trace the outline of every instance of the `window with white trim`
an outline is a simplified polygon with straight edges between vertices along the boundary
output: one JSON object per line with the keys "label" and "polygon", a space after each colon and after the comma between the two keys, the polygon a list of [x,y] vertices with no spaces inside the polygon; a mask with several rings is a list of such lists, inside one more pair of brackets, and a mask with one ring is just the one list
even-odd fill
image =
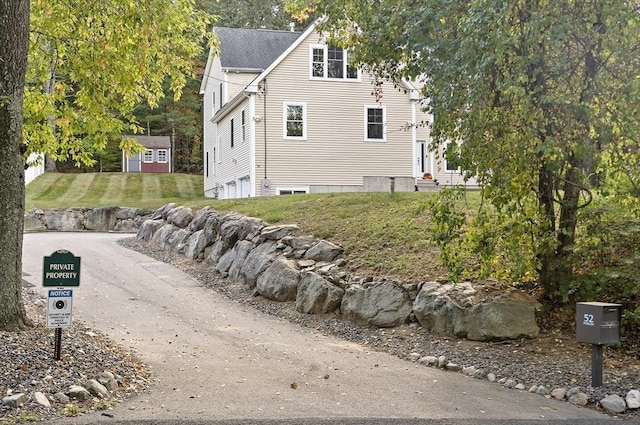
{"label": "window with white trim", "polygon": [[386,141],[386,106],[375,105],[373,106],[365,106],[364,112],[365,134],[365,141]]}
{"label": "window with white trim", "polygon": [[147,149],[144,154],[143,162],[146,163],[152,163],[154,158],[153,151],[154,150],[148,149]]}
{"label": "window with white trim", "polygon": [[234,119],[231,119],[230,122],[230,147],[233,148],[234,146]]}
{"label": "window with white trim", "polygon": [[168,150],[166,149],[159,149],[157,152],[157,162],[160,163],[167,163],[168,154]]}
{"label": "window with white trim", "polygon": [[306,103],[289,103],[285,102],[283,105],[283,138],[288,139],[306,140],[307,131]]}
{"label": "window with white trim", "polygon": [[241,141],[244,142],[247,140],[246,135],[247,137],[247,132],[246,130],[247,126],[246,119],[246,115],[245,110],[242,110],[241,115],[242,136],[242,137]]}
{"label": "window with white trim", "polygon": [[306,188],[278,188],[276,191],[277,195],[287,195],[304,194],[308,194],[310,189]]}
{"label": "window with white trim", "polygon": [[335,46],[319,45],[310,45],[310,56],[309,60],[310,64],[309,75],[311,79],[336,79],[357,80],[359,77],[358,69],[348,64],[348,51]]}

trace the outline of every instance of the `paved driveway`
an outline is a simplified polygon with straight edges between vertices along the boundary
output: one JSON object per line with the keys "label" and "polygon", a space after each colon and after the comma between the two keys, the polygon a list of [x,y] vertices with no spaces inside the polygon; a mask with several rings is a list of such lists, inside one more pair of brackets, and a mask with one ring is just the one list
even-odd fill
{"label": "paved driveway", "polygon": [[96,416],[91,420],[114,423],[118,420],[177,420],[178,424],[190,420],[291,420],[295,424],[295,418],[331,418],[347,424],[347,418],[362,418],[350,423],[365,423],[376,418],[423,419],[574,419],[586,423],[586,419],[606,419],[595,411],[520,391],[504,389],[499,385],[414,364],[383,353],[372,352],[366,347],[325,335],[258,312],[206,289],[180,270],[119,246],[116,241],[125,236],[117,234],[65,233],[26,234],[24,240],[23,269],[35,285],[41,286],[43,257],[64,248],[81,257],[81,285],[74,292],[74,320],[81,320],[105,333],[118,343],[134,351],[152,370],[155,381],[150,391],[115,408],[115,419]]}

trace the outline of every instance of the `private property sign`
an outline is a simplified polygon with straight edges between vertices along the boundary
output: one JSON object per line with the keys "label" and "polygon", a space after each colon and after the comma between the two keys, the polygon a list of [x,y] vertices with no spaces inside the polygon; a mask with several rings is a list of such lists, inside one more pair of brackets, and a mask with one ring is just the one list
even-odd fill
{"label": "private property sign", "polygon": [[64,250],[58,250],[48,257],[44,256],[43,277],[43,286],[48,287],[77,287],[80,283],[80,257],[75,257],[71,252]]}

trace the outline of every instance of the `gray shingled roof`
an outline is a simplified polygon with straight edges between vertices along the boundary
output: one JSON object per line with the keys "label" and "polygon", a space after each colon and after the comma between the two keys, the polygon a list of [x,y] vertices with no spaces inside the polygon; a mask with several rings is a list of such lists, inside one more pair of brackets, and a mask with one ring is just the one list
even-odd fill
{"label": "gray shingled roof", "polygon": [[268,30],[264,29],[247,29],[216,27],[214,31],[220,39],[220,58],[222,68],[243,69],[255,69],[264,70],[270,65],[300,36],[300,32]]}
{"label": "gray shingled roof", "polygon": [[169,136],[154,136],[132,135],[124,135],[123,138],[131,138],[136,140],[142,145],[148,148],[152,148],[167,149],[171,148],[171,142]]}

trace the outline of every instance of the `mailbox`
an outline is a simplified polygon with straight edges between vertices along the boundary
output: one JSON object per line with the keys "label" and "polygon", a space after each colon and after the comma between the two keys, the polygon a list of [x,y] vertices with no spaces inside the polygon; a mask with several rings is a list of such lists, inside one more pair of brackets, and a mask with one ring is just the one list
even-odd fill
{"label": "mailbox", "polygon": [[597,302],[578,302],[576,310],[576,337],[578,341],[588,343],[599,345],[619,342],[619,335],[622,306],[621,304],[617,304]]}

